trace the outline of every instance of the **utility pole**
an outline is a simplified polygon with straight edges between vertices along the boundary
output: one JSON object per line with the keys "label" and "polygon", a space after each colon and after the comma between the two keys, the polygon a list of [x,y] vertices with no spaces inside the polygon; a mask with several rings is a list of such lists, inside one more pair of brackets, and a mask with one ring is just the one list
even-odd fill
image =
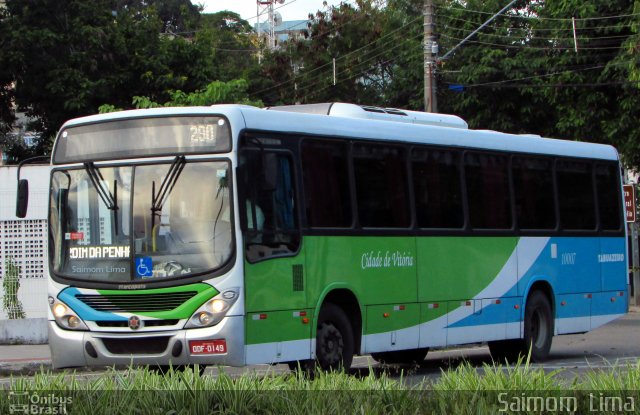
{"label": "utility pole", "polygon": [[436,81],[435,77],[436,73],[436,56],[438,51],[438,47],[434,33],[435,25],[435,13],[433,0],[424,0],[424,8],[423,12],[424,20],[424,71],[424,99],[426,112],[437,112],[437,108]]}

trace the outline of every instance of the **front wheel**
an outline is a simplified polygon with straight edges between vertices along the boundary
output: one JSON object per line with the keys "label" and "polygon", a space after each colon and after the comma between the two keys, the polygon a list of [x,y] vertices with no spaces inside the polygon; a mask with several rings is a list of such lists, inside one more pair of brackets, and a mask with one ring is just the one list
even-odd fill
{"label": "front wheel", "polygon": [[351,366],[354,352],[354,336],[351,324],[349,320],[342,309],[336,305],[331,303],[326,303],[322,308],[319,314],[316,337],[316,362],[318,367],[324,371],[348,371]]}

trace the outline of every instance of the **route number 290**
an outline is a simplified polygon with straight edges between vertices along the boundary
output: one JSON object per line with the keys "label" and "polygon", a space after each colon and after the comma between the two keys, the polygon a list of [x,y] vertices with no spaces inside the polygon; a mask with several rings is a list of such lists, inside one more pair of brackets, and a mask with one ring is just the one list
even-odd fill
{"label": "route number 290", "polygon": [[190,140],[192,144],[202,143],[215,144],[216,138],[216,125],[212,124],[201,124],[197,125],[190,125]]}

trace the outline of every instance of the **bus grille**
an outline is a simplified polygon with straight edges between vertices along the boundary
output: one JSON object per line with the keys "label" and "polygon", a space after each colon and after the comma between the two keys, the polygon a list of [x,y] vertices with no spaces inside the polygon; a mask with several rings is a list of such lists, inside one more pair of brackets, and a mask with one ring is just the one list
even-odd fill
{"label": "bus grille", "polygon": [[175,309],[196,295],[196,291],[189,291],[187,292],[148,294],[110,295],[76,294],[76,298],[88,306],[97,311],[112,312],[120,312],[139,313],[159,311],[170,311]]}
{"label": "bus grille", "polygon": [[[157,320],[142,320],[144,327],[153,327],[174,326],[178,324],[180,320],[176,319],[161,319]],[[98,327],[103,327],[126,328],[130,326],[128,320],[124,321],[97,321],[95,322]]]}
{"label": "bus grille", "polygon": [[170,337],[151,337],[147,338],[102,338],[101,340],[108,351],[112,354],[124,355],[135,354],[160,354],[166,352]]}

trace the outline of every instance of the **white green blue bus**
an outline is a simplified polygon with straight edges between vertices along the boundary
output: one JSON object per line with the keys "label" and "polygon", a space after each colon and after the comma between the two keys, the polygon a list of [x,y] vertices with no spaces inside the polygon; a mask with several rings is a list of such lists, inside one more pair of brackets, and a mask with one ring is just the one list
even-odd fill
{"label": "white green blue bus", "polygon": [[62,126],[53,146],[49,219],[49,341],[54,368],[130,364],[157,366],[216,365],[238,366],[261,363],[317,364],[324,369],[349,369],[354,355],[371,354],[376,360],[391,363],[420,362],[430,349],[485,341],[497,360],[529,353],[535,362],[547,359],[554,335],[587,332],[626,313],[628,300],[626,229],[623,217],[621,165],[617,151],[608,145],[472,130],[459,117],[336,103],[263,109],[234,105],[136,110],[73,119]]}

